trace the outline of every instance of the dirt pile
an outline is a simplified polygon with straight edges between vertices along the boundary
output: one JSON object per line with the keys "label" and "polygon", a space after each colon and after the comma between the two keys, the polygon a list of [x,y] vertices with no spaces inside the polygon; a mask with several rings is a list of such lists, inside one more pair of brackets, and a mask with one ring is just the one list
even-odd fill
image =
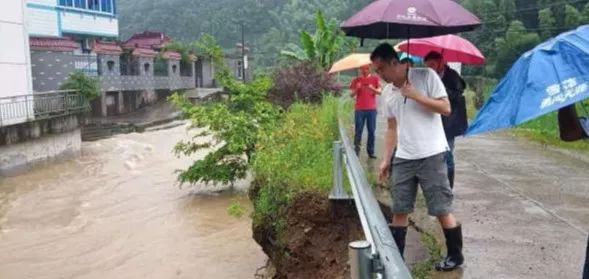
{"label": "dirt pile", "polygon": [[275,278],[349,278],[348,253],[348,245],[350,241],[362,239],[362,231],[353,202],[330,202],[324,194],[316,192],[304,192],[291,199],[284,211],[282,231],[277,232],[273,225],[263,223],[254,225],[254,238],[262,247],[271,260],[276,270]]}

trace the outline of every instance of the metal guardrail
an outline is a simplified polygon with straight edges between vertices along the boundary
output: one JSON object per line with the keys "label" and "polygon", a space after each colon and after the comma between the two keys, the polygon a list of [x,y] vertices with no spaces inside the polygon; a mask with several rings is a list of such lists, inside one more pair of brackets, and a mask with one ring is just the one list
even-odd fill
{"label": "metal guardrail", "polygon": [[344,199],[347,195],[343,189],[342,180],[342,165],[344,165],[351,185],[353,196],[365,236],[366,241],[350,243],[350,255],[352,274],[352,278],[370,278],[374,275],[388,279],[406,279],[411,278],[410,272],[399,252],[387,222],[381,210],[366,176],[363,168],[355,152],[342,121],[338,119],[339,130],[341,142],[334,142],[334,188],[330,195],[330,199]]}
{"label": "metal guardrail", "polygon": [[63,91],[53,91],[24,95],[5,97],[0,98],[0,127],[2,127],[35,120],[44,119],[68,115],[82,112],[89,109],[89,103],[87,99],[76,92],[72,90],[67,90]]}

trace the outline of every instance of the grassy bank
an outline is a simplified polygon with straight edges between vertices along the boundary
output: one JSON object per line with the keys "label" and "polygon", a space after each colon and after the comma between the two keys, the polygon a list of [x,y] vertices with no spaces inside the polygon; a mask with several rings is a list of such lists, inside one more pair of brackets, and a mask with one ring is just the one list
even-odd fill
{"label": "grassy bank", "polygon": [[284,116],[278,129],[267,135],[258,144],[253,166],[255,177],[254,211],[253,215],[254,225],[261,223],[272,224],[280,237],[284,224],[284,219],[282,215],[291,198],[295,197],[297,193],[308,191],[316,191],[327,194],[331,190],[332,176],[332,143],[338,138],[337,121],[337,99],[333,97],[325,97],[321,105],[297,104],[291,106]]}
{"label": "grassy bank", "polygon": [[332,186],[332,143],[338,138],[337,115],[338,98],[333,97],[325,97],[320,105],[294,104],[282,116],[277,129],[264,136],[257,144],[253,165],[254,179],[249,191],[249,196],[254,206],[253,219],[253,237],[269,258],[276,271],[275,278],[349,278],[348,255],[348,245],[351,240],[359,239],[362,235],[361,226],[354,206],[352,202],[333,203],[328,200],[328,194]]}

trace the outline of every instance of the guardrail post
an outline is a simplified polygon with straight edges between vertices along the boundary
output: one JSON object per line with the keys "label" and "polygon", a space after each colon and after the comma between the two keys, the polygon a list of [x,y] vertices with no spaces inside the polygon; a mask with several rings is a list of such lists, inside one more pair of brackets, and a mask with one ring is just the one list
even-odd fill
{"label": "guardrail post", "polygon": [[371,248],[371,244],[367,241],[363,240],[361,241],[354,241],[349,244],[349,257],[351,269],[351,279],[372,279],[372,269]]}
{"label": "guardrail post", "polygon": [[343,172],[342,166],[343,168],[342,153],[342,141],[335,141],[333,144],[333,186],[329,196],[329,200],[346,200],[350,199],[349,195],[345,191],[343,187]]}

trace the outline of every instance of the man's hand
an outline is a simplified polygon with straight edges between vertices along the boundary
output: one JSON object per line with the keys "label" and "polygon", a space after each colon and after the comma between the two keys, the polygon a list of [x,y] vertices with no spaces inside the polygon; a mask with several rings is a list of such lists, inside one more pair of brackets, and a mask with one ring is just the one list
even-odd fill
{"label": "man's hand", "polygon": [[369,88],[373,93],[373,94],[377,95],[382,93],[381,92],[379,88],[375,87],[372,84],[368,86]]}
{"label": "man's hand", "polygon": [[407,81],[404,86],[403,85],[400,89],[403,96],[407,98],[415,100],[420,96],[421,96],[415,87],[408,81]]}
{"label": "man's hand", "polygon": [[379,169],[378,177],[379,179],[379,183],[381,184],[385,184],[386,180],[389,177],[390,161],[385,159],[381,162]]}

